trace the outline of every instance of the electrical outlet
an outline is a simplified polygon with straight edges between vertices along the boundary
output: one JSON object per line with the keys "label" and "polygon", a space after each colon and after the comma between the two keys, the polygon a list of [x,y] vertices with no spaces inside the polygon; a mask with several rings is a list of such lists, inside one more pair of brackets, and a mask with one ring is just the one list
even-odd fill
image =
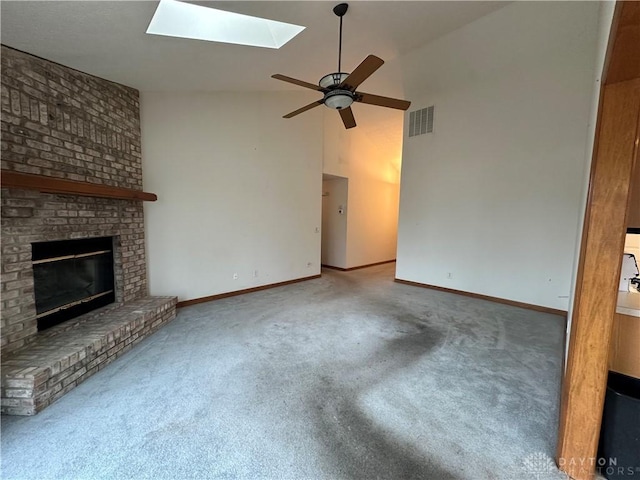
{"label": "electrical outlet", "polygon": [[240,277],[239,276],[238,273],[234,273],[233,275],[233,279],[236,280]]}
{"label": "electrical outlet", "polygon": [[253,274],[254,278],[256,278],[260,275],[259,274],[258,270],[254,270]]}
{"label": "electrical outlet", "polygon": [[448,272],[446,278],[448,279],[452,279],[453,277],[452,273],[450,272]]}

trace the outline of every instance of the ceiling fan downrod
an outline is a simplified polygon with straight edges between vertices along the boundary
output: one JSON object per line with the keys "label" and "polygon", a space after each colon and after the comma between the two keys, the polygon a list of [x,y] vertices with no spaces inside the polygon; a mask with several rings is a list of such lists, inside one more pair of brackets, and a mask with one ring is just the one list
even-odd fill
{"label": "ceiling fan downrod", "polygon": [[343,17],[346,13],[349,5],[346,3],[342,3],[335,6],[333,10],[334,14],[338,16],[340,19],[339,43],[338,62],[338,68],[337,72],[340,73],[342,72],[341,67],[341,57],[342,43],[343,21]]}

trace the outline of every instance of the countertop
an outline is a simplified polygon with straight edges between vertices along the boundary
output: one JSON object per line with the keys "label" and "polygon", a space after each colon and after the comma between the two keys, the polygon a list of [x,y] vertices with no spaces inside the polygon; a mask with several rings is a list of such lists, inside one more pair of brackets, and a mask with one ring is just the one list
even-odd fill
{"label": "countertop", "polygon": [[632,292],[628,292],[620,291],[618,293],[618,297],[616,313],[640,318],[640,293]]}

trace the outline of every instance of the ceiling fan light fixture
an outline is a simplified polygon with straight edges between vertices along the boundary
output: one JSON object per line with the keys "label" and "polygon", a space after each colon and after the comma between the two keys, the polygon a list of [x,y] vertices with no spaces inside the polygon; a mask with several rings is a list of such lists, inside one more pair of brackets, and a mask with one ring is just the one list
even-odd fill
{"label": "ceiling fan light fixture", "polygon": [[324,99],[324,103],[327,107],[332,109],[339,110],[349,107],[353,103],[354,99],[354,94],[348,90],[337,89],[327,93]]}
{"label": "ceiling fan light fixture", "polygon": [[342,83],[350,74],[343,72],[337,72],[326,75],[319,80],[319,86],[323,88],[332,88],[336,87]]}

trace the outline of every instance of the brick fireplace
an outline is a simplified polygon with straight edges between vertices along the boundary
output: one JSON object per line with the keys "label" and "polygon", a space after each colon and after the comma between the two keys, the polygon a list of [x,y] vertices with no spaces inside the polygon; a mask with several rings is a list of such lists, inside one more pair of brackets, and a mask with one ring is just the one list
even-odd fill
{"label": "brick fireplace", "polygon": [[[1,121],[1,163],[4,178],[14,174],[75,182],[79,185],[105,186],[142,192],[142,174],[138,91],[2,46]],[[167,321],[175,315],[175,299],[148,300],[147,289],[143,207],[140,200],[69,194],[47,193],[40,188],[2,188],[1,208],[2,227],[1,323],[0,330],[3,364],[3,412],[21,414],[20,405],[26,405],[24,413],[31,414],[51,401],[21,402],[14,399],[33,398],[58,384],[51,362],[56,363],[55,355],[47,357],[46,365],[32,365],[37,369],[49,369],[47,374],[39,373],[41,379],[47,377],[44,388],[33,375],[24,382],[17,368],[34,355],[29,348],[46,350],[45,341],[69,329],[62,324],[44,332],[38,332],[32,257],[33,245],[42,242],[88,238],[109,237],[113,239],[114,306],[101,308],[107,311],[141,302]],[[122,312],[115,314],[121,322],[104,321],[119,331],[152,331],[143,325],[138,330],[125,326]],[[5,373],[8,365],[18,377],[7,380]],[[70,376],[84,368],[83,376],[90,369],[85,365],[66,373]],[[157,327],[154,317],[145,310],[144,316]],[[91,318],[86,315],[81,320],[87,323]],[[92,355],[85,353],[86,364]],[[94,336],[91,351],[96,350]],[[115,344],[103,346],[112,350]],[[52,399],[57,391],[46,396]],[[127,311],[138,312],[142,307]]]}

